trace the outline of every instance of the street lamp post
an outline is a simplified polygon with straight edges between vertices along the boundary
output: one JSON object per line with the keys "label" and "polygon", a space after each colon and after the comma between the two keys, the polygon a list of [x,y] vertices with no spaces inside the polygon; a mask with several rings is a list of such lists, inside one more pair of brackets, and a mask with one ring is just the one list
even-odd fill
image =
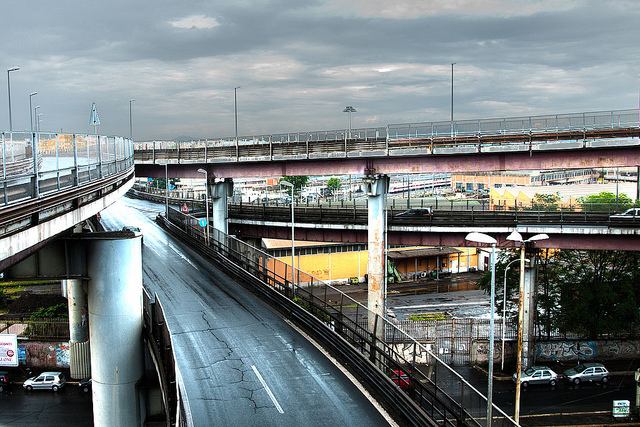
{"label": "street lamp post", "polygon": [[495,271],[496,239],[484,233],[472,232],[465,237],[466,240],[482,243],[491,244],[492,248],[491,265],[490,317],[490,332],[488,366],[488,380],[487,403],[487,427],[491,427],[492,423],[492,408],[493,380],[494,350],[495,334],[494,330],[495,320],[495,307],[494,303],[495,297]]}
{"label": "street lamp post", "polygon": [[205,175],[205,200],[206,210],[205,208],[206,214],[206,235],[207,247],[209,244],[209,211],[208,190],[208,174],[206,170],[204,169],[198,169],[198,172],[206,174]]}
{"label": "street lamp post", "polygon": [[355,108],[351,106],[347,106],[343,111],[348,113],[348,139],[351,139],[351,128],[352,130],[351,121],[351,113],[357,112]]}
{"label": "street lamp post", "polygon": [[33,92],[29,95],[30,115],[30,129],[32,134],[33,132],[33,116],[32,101],[32,97],[36,95],[37,93],[38,92]]}
{"label": "street lamp post", "polygon": [[35,122],[34,123],[35,130],[36,132],[39,131],[39,120],[38,109],[42,107],[38,105],[39,106],[34,107]]}
{"label": "street lamp post", "polygon": [[21,68],[18,67],[13,67],[7,70],[8,93],[9,114],[9,121],[10,133],[12,130],[12,119],[11,98],[11,93],[10,76],[10,72],[17,71]]}
{"label": "street lamp post", "polygon": [[129,102],[129,109],[130,135],[130,140],[134,141],[133,140],[132,133],[132,102],[136,101],[134,100],[136,99],[130,99]]}
{"label": "street lamp post", "polygon": [[521,243],[520,252],[520,273],[519,290],[518,343],[517,356],[516,379],[515,407],[514,422],[519,423],[520,402],[521,384],[522,356],[523,338],[524,304],[524,292],[525,270],[525,249],[526,243],[550,238],[547,234],[538,234],[533,236],[528,239],[524,240],[519,232],[514,231],[505,239]]}
{"label": "street lamp post", "polygon": [[508,263],[505,269],[504,278],[503,301],[502,329],[502,349],[501,366],[501,370],[504,371],[505,340],[506,318],[506,312],[507,284],[507,274],[511,265],[515,262],[519,261],[519,259],[515,259]]}
{"label": "street lamp post", "polygon": [[234,108],[235,128],[235,137],[236,151],[238,148],[238,122],[237,115],[238,117],[237,110],[237,89],[242,88],[239,86],[234,88]]}
{"label": "street lamp post", "polygon": [[293,290],[295,294],[295,286],[296,284],[294,268],[295,260],[295,240],[294,233],[295,229],[294,208],[295,204],[294,193],[294,185],[286,180],[281,180],[279,185],[284,185],[291,188],[291,235],[292,265],[291,263],[292,269],[292,278]]}
{"label": "street lamp post", "polygon": [[453,139],[454,133],[454,124],[453,120],[454,114],[454,65],[457,63],[452,61],[451,66],[451,119],[450,117],[451,123],[451,136]]}

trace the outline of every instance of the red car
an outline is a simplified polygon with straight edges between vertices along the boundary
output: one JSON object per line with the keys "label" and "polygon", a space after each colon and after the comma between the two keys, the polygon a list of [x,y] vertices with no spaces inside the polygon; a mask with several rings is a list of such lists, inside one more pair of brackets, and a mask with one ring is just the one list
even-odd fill
{"label": "red car", "polygon": [[402,389],[407,390],[409,389],[410,380],[408,374],[405,372],[401,370],[394,370],[392,375],[391,376],[391,380]]}

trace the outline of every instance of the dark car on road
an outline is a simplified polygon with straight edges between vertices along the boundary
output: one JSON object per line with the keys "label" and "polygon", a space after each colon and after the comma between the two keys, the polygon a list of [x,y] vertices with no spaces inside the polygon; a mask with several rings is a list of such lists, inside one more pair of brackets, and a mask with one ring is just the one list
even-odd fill
{"label": "dark car on road", "polygon": [[6,389],[12,382],[11,376],[9,372],[7,371],[0,371],[0,391],[2,391]]}
{"label": "dark car on road", "polygon": [[413,208],[404,211],[395,215],[396,218],[415,218],[413,219],[423,218],[427,219],[433,216],[433,212],[431,208]]}

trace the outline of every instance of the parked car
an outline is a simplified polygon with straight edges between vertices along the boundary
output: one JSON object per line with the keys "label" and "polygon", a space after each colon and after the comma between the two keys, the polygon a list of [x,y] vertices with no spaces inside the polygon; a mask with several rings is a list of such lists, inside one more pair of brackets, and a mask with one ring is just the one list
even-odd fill
{"label": "parked car", "polygon": [[395,215],[395,217],[405,218],[428,218],[432,216],[433,212],[431,208],[413,208],[404,211]]}
{"label": "parked car", "polygon": [[407,390],[409,389],[410,379],[408,375],[405,371],[399,370],[394,370],[392,375],[391,376],[391,380],[402,389]]}
{"label": "parked car", "polygon": [[611,219],[635,219],[640,220],[640,208],[631,208],[620,214],[615,214],[610,216]]}
{"label": "parked car", "polygon": [[[531,384],[548,384],[552,386],[555,386],[557,382],[558,376],[553,370],[546,366],[533,366],[526,369],[521,374],[520,382],[522,386],[526,387]],[[513,374],[513,381],[517,383],[517,374]]]}
{"label": "parked car", "polygon": [[55,392],[62,388],[66,384],[66,379],[64,374],[60,372],[52,372],[44,372],[37,376],[32,377],[24,381],[23,386],[26,390],[30,391],[36,389],[50,389]]}
{"label": "parked car", "polygon": [[600,363],[583,363],[564,371],[565,378],[575,384],[578,384],[582,382],[586,382],[601,381],[606,384],[609,380],[609,371]]}
{"label": "parked car", "polygon": [[11,374],[7,371],[0,371],[0,391],[2,391],[12,383]]}
{"label": "parked car", "polygon": [[87,379],[80,380],[78,384],[80,390],[85,393],[87,393],[91,391],[92,386],[92,382],[91,378],[87,378]]}

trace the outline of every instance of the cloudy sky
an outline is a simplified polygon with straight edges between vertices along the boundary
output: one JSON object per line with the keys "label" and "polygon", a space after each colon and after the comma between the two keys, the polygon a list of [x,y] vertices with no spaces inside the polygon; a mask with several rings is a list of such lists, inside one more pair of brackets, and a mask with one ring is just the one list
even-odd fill
{"label": "cloudy sky", "polygon": [[[200,138],[234,135],[234,87],[237,87],[238,127],[239,135],[346,128],[348,115],[341,111],[349,104],[358,110],[352,115],[353,128],[422,121],[450,120],[451,62],[454,66],[454,119],[465,119],[638,108],[640,76],[640,0],[623,0],[163,0],[2,0],[3,33],[0,56],[5,68],[21,67],[10,74],[13,130],[29,130],[29,93],[36,92],[32,106],[40,105],[41,130],[94,133],[89,123],[92,102],[96,103],[101,121],[100,134],[129,136],[129,102],[131,98],[134,140],[170,139],[187,135]],[[4,102],[0,102],[0,129],[9,130],[7,87],[4,83]]]}

